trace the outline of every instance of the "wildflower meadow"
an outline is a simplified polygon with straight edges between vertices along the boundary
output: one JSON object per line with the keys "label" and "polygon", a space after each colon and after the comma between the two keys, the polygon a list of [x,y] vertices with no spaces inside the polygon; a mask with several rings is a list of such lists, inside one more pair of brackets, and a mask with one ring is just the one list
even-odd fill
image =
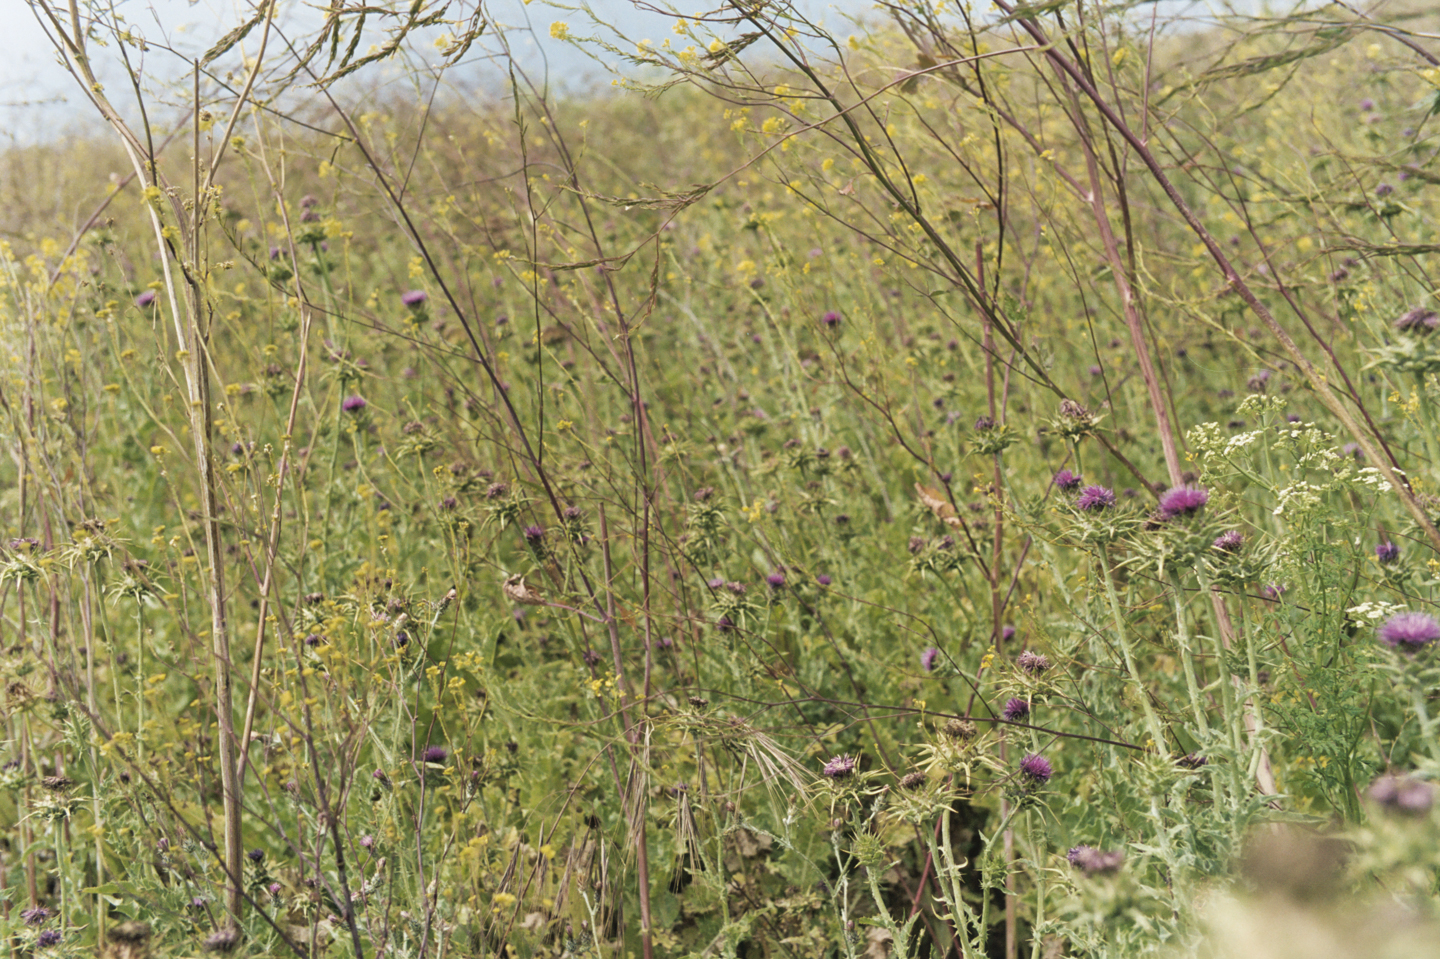
{"label": "wildflower meadow", "polygon": [[[1429,4],[1343,2],[1222,10],[1183,5],[896,0],[826,13],[780,0],[611,12],[550,0],[494,11],[478,0],[238,0],[202,50],[137,2],[27,0],[87,121],[5,149],[0,175],[0,926],[10,957],[249,955],[319,959],[975,959],[1440,957],[1440,278],[1440,19]],[[532,33],[585,69],[593,82],[565,82],[518,51]]]}

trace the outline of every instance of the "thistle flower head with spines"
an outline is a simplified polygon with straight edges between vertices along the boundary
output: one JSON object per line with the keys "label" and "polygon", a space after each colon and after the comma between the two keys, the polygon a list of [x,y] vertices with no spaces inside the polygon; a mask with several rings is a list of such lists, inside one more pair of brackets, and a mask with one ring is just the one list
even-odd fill
{"label": "thistle flower head with spines", "polygon": [[1021,776],[1031,785],[1042,785],[1049,782],[1053,775],[1053,768],[1050,762],[1038,753],[1028,753],[1022,759],[1019,766]]}
{"label": "thistle flower head with spines", "polygon": [[1377,630],[1377,637],[1380,642],[1392,648],[1408,652],[1415,652],[1440,639],[1440,624],[1430,615],[1419,612],[1402,612],[1393,616]]}
{"label": "thistle flower head with spines", "polygon": [[1097,485],[1092,485],[1084,488],[1076,499],[1075,504],[1078,509],[1089,512],[1101,512],[1113,508],[1117,502],[1113,491],[1105,487]]}
{"label": "thistle flower head with spines", "polygon": [[1219,552],[1233,554],[1239,552],[1244,543],[1244,535],[1238,531],[1230,530],[1217,537],[1212,544],[1212,548]]}
{"label": "thistle flower head with spines", "polygon": [[1159,515],[1162,520],[1168,521],[1197,514],[1208,502],[1209,494],[1203,487],[1173,487],[1160,497],[1159,506]]}
{"label": "thistle flower head with spines", "polygon": [[1046,656],[1026,649],[1016,658],[1016,664],[1019,669],[1032,676],[1038,676],[1051,669],[1051,664]]}

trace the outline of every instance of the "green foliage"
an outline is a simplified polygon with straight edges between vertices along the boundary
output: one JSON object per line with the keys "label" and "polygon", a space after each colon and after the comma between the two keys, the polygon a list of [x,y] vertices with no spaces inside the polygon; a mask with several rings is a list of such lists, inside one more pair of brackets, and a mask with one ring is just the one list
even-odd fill
{"label": "green foliage", "polygon": [[[35,954],[192,955],[201,947],[265,955],[805,957],[1244,954],[1250,891],[1276,892],[1293,918],[1329,922],[1282,857],[1250,844],[1297,823],[1352,844],[1323,901],[1369,916],[1382,889],[1427,929],[1435,907],[1436,652],[1392,618],[1432,608],[1437,582],[1434,326],[1426,258],[1437,242],[1429,108],[1440,73],[1366,20],[1237,22],[1235,33],[1150,34],[1114,11],[1026,5],[988,27],[915,3],[842,43],[787,8],[733,7],[719,20],[675,19],[675,43],[637,43],[600,23],[582,39],[558,22],[551,37],[646,68],[613,96],[548,97],[514,76],[504,99],[373,100],[299,116],[284,113],[287,78],[359,76],[444,20],[446,69],[505,52],[503,31],[482,11],[415,2],[332,9],[319,32],[283,52],[262,7],[204,56],[234,75],[204,79],[194,168],[163,133],[122,129],[135,178],[112,193],[69,148],[44,155],[57,206],[18,196],[0,255],[0,496],[5,755],[0,784],[5,933]],[[104,11],[83,12],[85,35],[133,52],[145,42]],[[73,237],[53,225],[104,200],[103,215]],[[372,15],[386,38],[366,54],[358,43]],[[34,154],[7,155],[17,180]]]}

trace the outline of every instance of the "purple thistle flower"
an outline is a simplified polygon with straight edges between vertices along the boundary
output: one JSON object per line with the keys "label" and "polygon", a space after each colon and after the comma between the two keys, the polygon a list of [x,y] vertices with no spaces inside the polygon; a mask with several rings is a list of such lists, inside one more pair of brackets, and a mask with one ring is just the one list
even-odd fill
{"label": "purple thistle flower", "polygon": [[1263,598],[1273,601],[1278,601],[1283,594],[1287,591],[1287,587],[1281,584],[1271,583],[1263,587],[1261,591]]}
{"label": "purple thistle flower", "polygon": [[1394,187],[1387,183],[1381,182],[1383,183],[1378,184],[1375,190],[1375,194],[1380,197],[1388,196],[1394,192]]}
{"label": "purple thistle flower", "polygon": [[728,616],[723,616],[716,622],[716,629],[722,633],[728,633],[734,631],[736,627],[733,621]]}
{"label": "purple thistle flower", "polygon": [[1372,98],[1363,98],[1359,104],[1359,108],[1363,111],[1369,111],[1373,109],[1375,104]]}
{"label": "purple thistle flower", "polygon": [[1003,718],[1009,722],[1017,722],[1027,719],[1030,714],[1030,705],[1026,700],[1018,698],[1011,698],[1007,702],[1002,712]]}
{"label": "purple thistle flower", "polygon": [[829,586],[832,582],[832,578],[826,574],[819,574],[816,578],[817,583],[822,586]]}
{"label": "purple thistle flower", "polygon": [[1407,815],[1417,815],[1427,813],[1434,801],[1433,787],[1429,783],[1406,776],[1387,774],[1376,779],[1369,789],[1369,797],[1387,810]]}
{"label": "purple thistle flower", "polygon": [[417,307],[425,303],[428,298],[428,294],[422,290],[411,290],[402,294],[400,298],[402,303],[406,306],[412,308]]}
{"label": "purple thistle flower", "polygon": [[725,582],[722,578],[716,577],[707,581],[707,586],[712,589],[718,589],[723,587]]}
{"label": "purple thistle flower", "polygon": [[278,897],[282,891],[282,887],[280,883],[276,882],[272,882],[267,888],[271,896]]}
{"label": "purple thistle flower", "polygon": [[357,413],[363,410],[368,406],[368,402],[364,398],[357,395],[353,395],[345,398],[342,402],[342,411],[349,413]]}
{"label": "purple thistle flower", "polygon": [[1001,634],[1001,640],[1007,642],[1012,639],[1013,639],[1016,634],[1016,628],[1012,625],[1006,625],[1002,627]]}
{"label": "purple thistle flower", "polygon": [[1375,548],[1375,553],[1378,561],[1382,564],[1387,565],[1395,563],[1399,558],[1400,552],[1399,547],[1392,542],[1386,541],[1378,544]]}
{"label": "purple thistle flower", "polygon": [[522,534],[528,544],[532,546],[538,546],[543,539],[545,534],[545,529],[539,525],[530,525],[523,528]]}
{"label": "purple thistle flower", "polygon": [[1054,485],[1063,492],[1072,492],[1081,485],[1082,478],[1068,469],[1062,469],[1054,474],[1053,481]]}
{"label": "purple thistle flower", "polygon": [[1075,506],[1083,511],[1096,512],[1103,511],[1114,507],[1116,502],[1115,494],[1112,490],[1098,485],[1091,485],[1082,490],[1076,500]]}
{"label": "purple thistle flower", "polygon": [[1440,624],[1428,614],[1417,612],[1403,612],[1392,617],[1376,631],[1378,640],[1388,646],[1410,652],[1414,652],[1440,638]]}
{"label": "purple thistle flower", "polygon": [[1020,763],[1020,773],[1034,785],[1041,785],[1047,783],[1053,775],[1053,768],[1048,760],[1036,752],[1024,755]]}
{"label": "purple thistle flower", "polygon": [[57,930],[46,930],[41,932],[37,940],[37,947],[44,949],[58,945],[62,939],[62,934]]}
{"label": "purple thistle flower", "polygon": [[995,429],[996,425],[995,421],[990,416],[982,415],[975,422],[974,429],[978,432],[987,432]]}
{"label": "purple thistle flower", "polygon": [[1231,530],[1222,534],[1213,541],[1212,546],[1216,551],[1227,553],[1237,553],[1244,544],[1244,535],[1238,531]]}
{"label": "purple thistle flower", "polygon": [[824,764],[822,771],[823,775],[829,778],[838,780],[847,778],[853,774],[857,766],[857,758],[850,755],[839,755],[831,759]]}
{"label": "purple thistle flower", "polygon": [[251,862],[258,863],[262,861],[264,857],[264,850],[257,848],[247,852],[247,857]]}
{"label": "purple thistle flower", "polygon": [[369,849],[373,849],[375,845],[375,840],[373,836],[369,834],[365,834],[360,837],[359,844],[362,848]]}
{"label": "purple thistle flower", "polygon": [[836,329],[841,321],[841,315],[837,312],[832,310],[825,313],[821,319],[821,323],[826,327],[830,329]]}
{"label": "purple thistle flower", "polygon": [[1023,671],[1033,676],[1039,676],[1050,669],[1051,665],[1047,657],[1041,654],[1027,650],[1022,652],[1016,661],[1017,666]]}
{"label": "purple thistle flower", "polygon": [[783,573],[777,571],[766,576],[766,581],[769,587],[773,590],[782,590],[786,584],[786,579]]}
{"label": "purple thistle flower", "polygon": [[927,672],[932,672],[935,668],[940,652],[937,647],[929,647],[921,654],[920,661],[923,669]]}
{"label": "purple thistle flower", "polygon": [[1159,503],[1160,518],[1167,521],[1178,518],[1191,516],[1199,512],[1208,502],[1208,493],[1204,488],[1174,487],[1161,496]]}
{"label": "purple thistle flower", "polygon": [[1106,874],[1116,872],[1123,864],[1125,857],[1123,850],[1105,851],[1086,845],[1081,845],[1071,849],[1067,855],[1067,860],[1088,875]]}
{"label": "purple thistle flower", "polygon": [[1176,763],[1183,768],[1191,770],[1198,770],[1208,764],[1208,759],[1204,756],[1197,753],[1189,753],[1177,758]]}
{"label": "purple thistle flower", "polygon": [[444,763],[448,757],[448,751],[445,747],[437,745],[427,746],[422,753],[422,761],[428,763]]}
{"label": "purple thistle flower", "polygon": [[52,913],[50,909],[39,906],[24,910],[19,914],[26,925],[35,926],[41,925],[51,917]]}
{"label": "purple thistle flower", "polygon": [[1434,331],[1440,323],[1440,319],[1435,312],[1423,307],[1416,307],[1407,311],[1394,321],[1394,327],[1398,332],[1421,334],[1427,334]]}
{"label": "purple thistle flower", "polygon": [[142,308],[148,306],[154,302],[156,298],[156,291],[147,289],[139,294],[134,300],[135,305]]}

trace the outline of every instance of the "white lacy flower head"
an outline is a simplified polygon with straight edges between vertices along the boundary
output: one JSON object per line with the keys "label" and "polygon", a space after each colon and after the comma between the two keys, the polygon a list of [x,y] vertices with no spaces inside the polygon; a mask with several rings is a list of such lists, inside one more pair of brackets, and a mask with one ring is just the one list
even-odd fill
{"label": "white lacy flower head", "polygon": [[1281,515],[1288,511],[1292,513],[1306,513],[1319,506],[1324,488],[1316,486],[1302,480],[1282,489],[1277,493],[1279,502],[1272,515]]}
{"label": "white lacy flower head", "polygon": [[[1393,489],[1392,484],[1383,475],[1380,470],[1374,467],[1362,467],[1350,481],[1355,484],[1364,487],[1378,493],[1387,493]],[[1401,474],[1401,470],[1395,469],[1396,474]]]}
{"label": "white lacy flower head", "polygon": [[1223,455],[1229,456],[1241,452],[1256,442],[1264,434],[1261,429],[1237,434],[1229,439],[1224,448]]}
{"label": "white lacy flower head", "polygon": [[1400,612],[1404,611],[1406,607],[1379,601],[1371,601],[1349,608],[1346,611],[1350,618],[1356,620],[1368,620],[1374,622],[1386,620]]}
{"label": "white lacy flower head", "polygon": [[1236,410],[1237,414],[1263,414],[1269,412],[1281,412],[1288,403],[1282,396],[1254,393],[1247,396],[1239,405]]}

